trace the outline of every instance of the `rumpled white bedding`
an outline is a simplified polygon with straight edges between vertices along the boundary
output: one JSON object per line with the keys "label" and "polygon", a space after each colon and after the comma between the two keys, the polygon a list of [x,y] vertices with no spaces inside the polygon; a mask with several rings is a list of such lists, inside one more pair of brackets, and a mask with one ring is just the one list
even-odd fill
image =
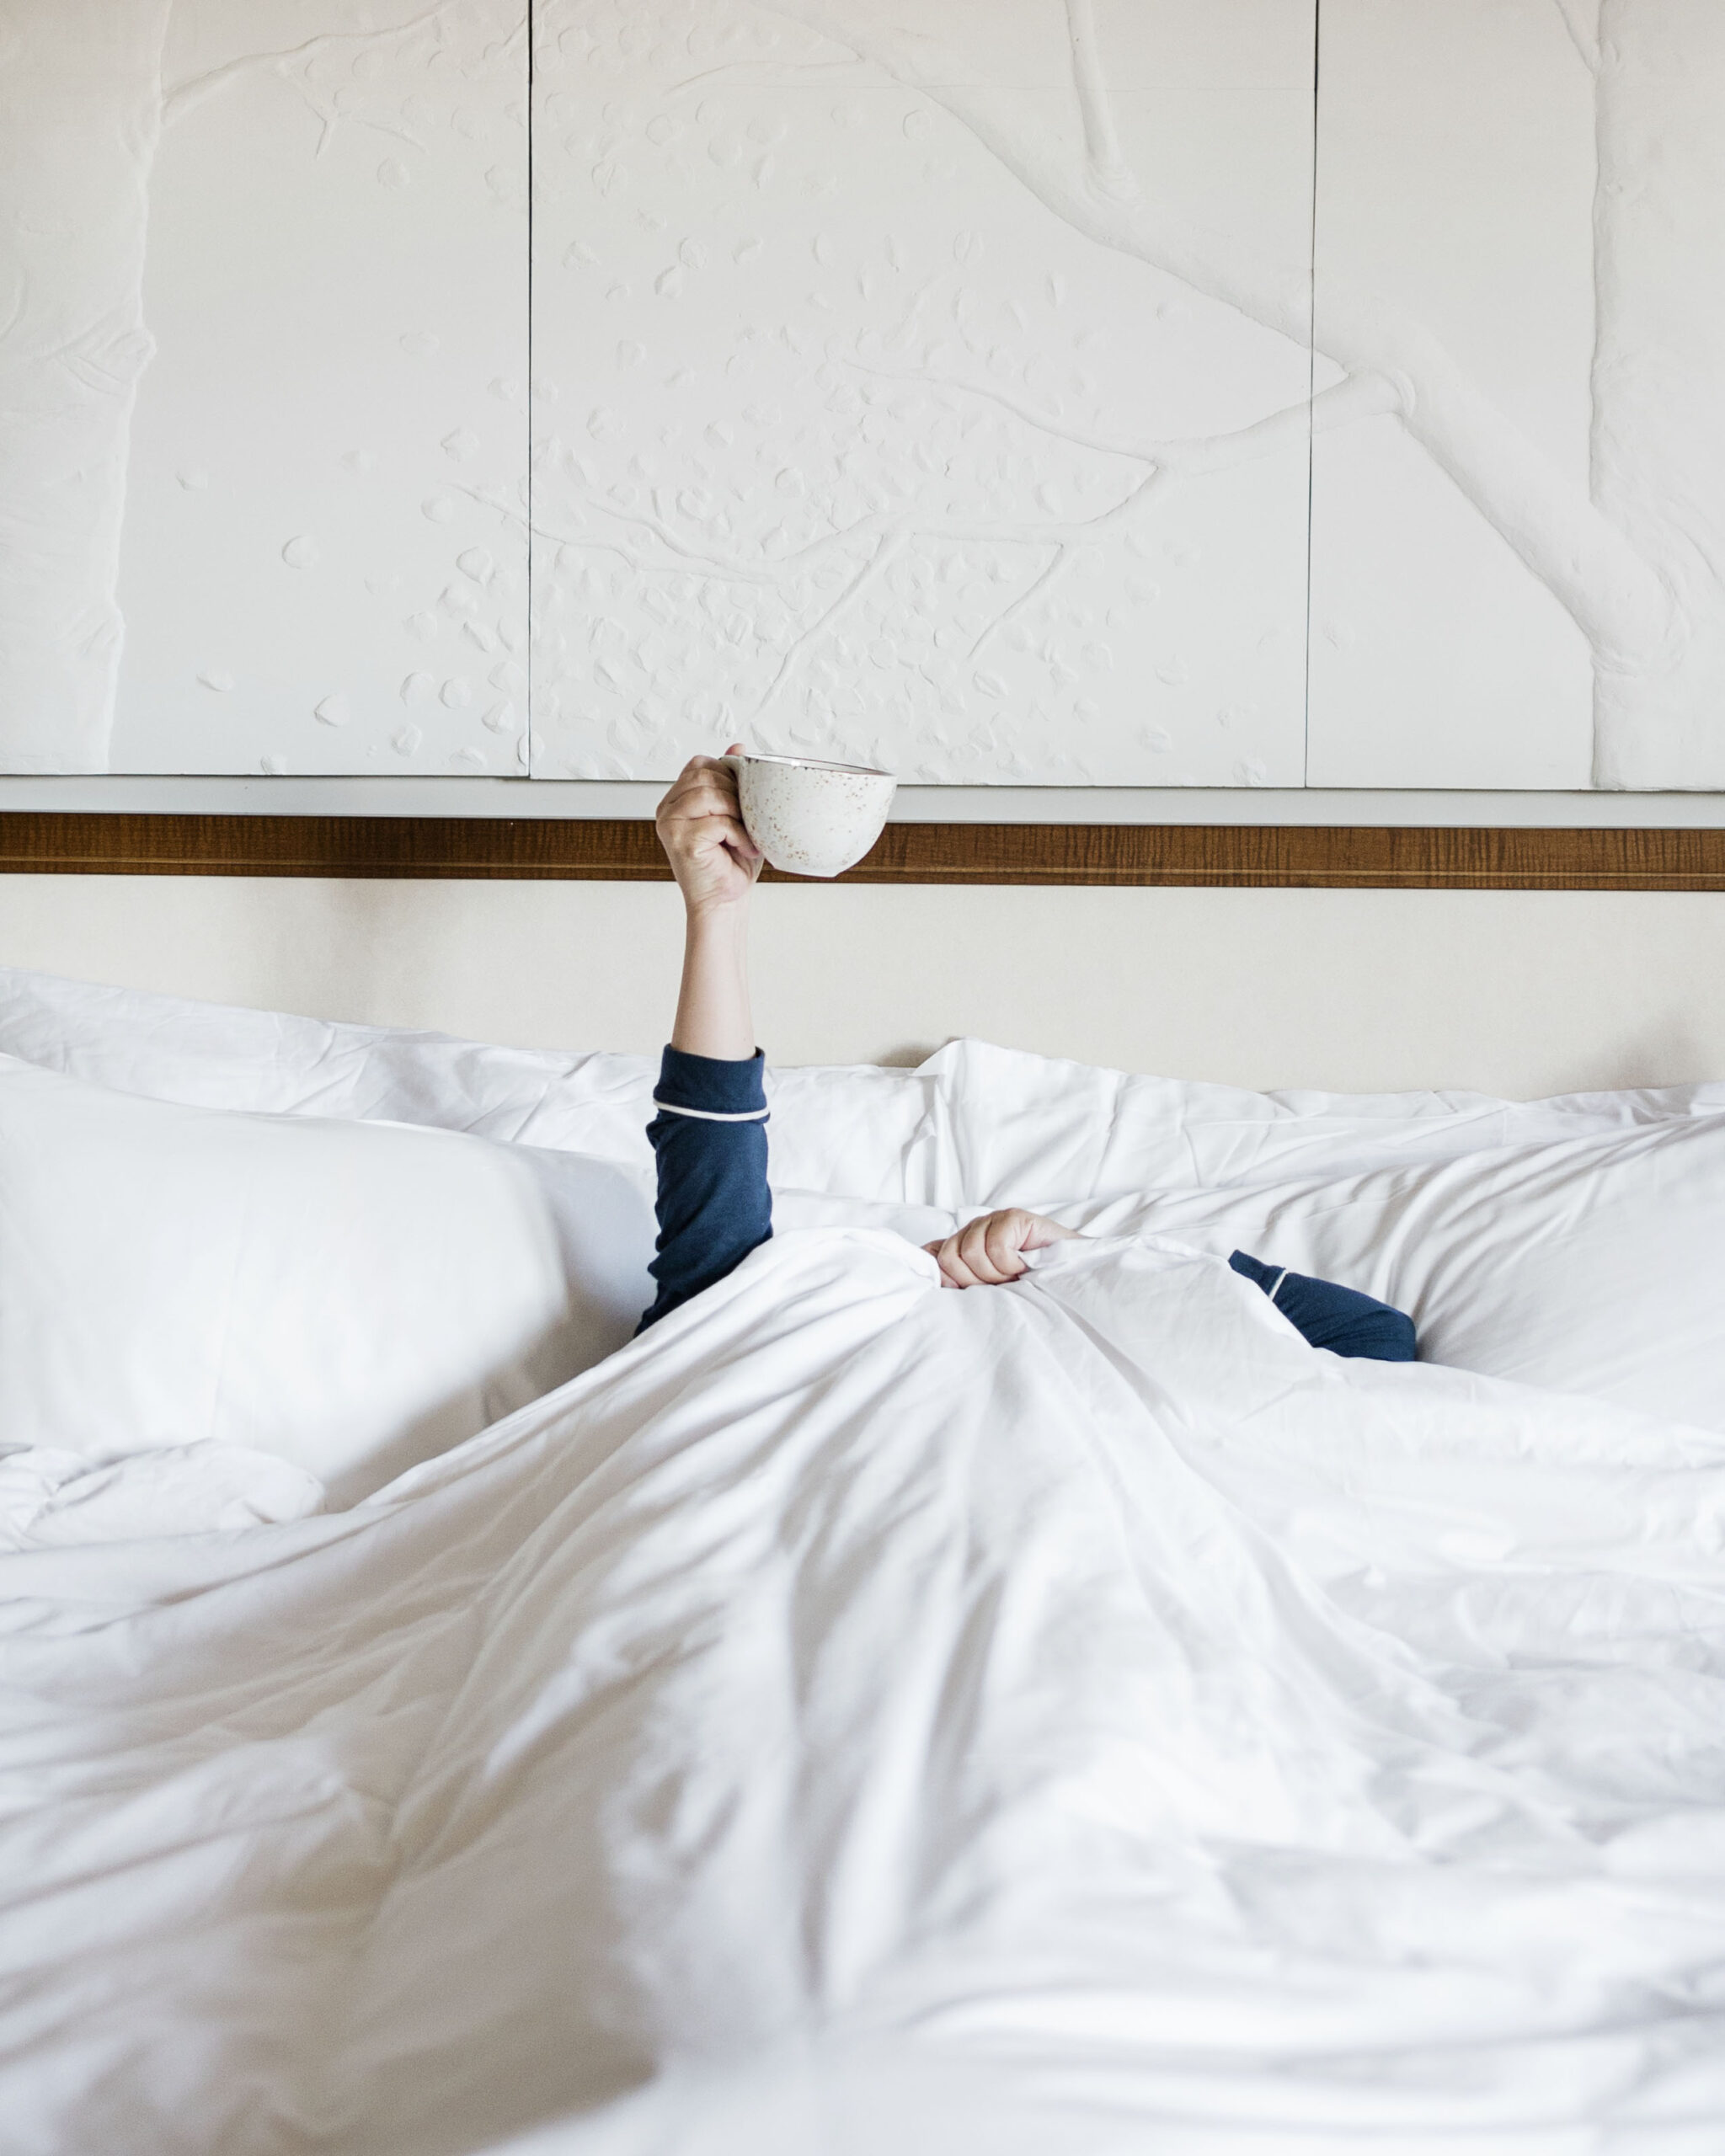
{"label": "rumpled white bedding", "polygon": [[[649,1168],[652,1156],[645,1135],[658,1070],[657,1057],[503,1048],[437,1035],[222,1006],[0,968],[0,1052],[92,1083],[188,1106],[424,1124]],[[936,1076],[921,1072],[863,1066],[779,1070],[773,1075],[772,1169],[776,1187],[868,1198],[933,1203]]]}
{"label": "rumpled white bedding", "polygon": [[[1107,1070],[966,1040],[950,1043],[914,1070],[845,1066],[772,1070],[772,1174],[777,1189],[970,1212],[1013,1203],[1041,1209],[1076,1200],[1324,1177],[1449,1160],[1488,1149],[1558,1142],[1725,1111],[1725,1083],[1574,1095],[1525,1103],[1455,1091],[1367,1096],[1302,1091],[1269,1093]],[[511,1049],[422,1033],[232,1008],[0,968],[0,1052],[99,1085],[188,1105],[421,1123],[645,1166],[655,1058]]]}
{"label": "rumpled white bedding", "polygon": [[642,1342],[341,1517],[6,1560],[0,2112],[8,2150],[457,2152],[507,2143],[574,2152],[1370,2148],[1716,2149],[1725,2106],[1725,1448],[1610,1408],[1439,1369],[1343,1364],[1309,1350],[1262,1296],[1216,1261],[1137,1241],[1063,1246],[1020,1289],[958,1296],[899,1238],[830,1230],[782,1237]]}
{"label": "rumpled white bedding", "polygon": [[[0,1557],[0,2137],[5,2156],[548,2153],[575,2156],[899,2156],[1139,2152],[1718,2152],[1725,2138],[1725,1438],[1462,1369],[1346,1364],[1316,1353],[1220,1258],[1152,1237],[1060,1245],[1017,1288],[953,1295],[903,1235],[842,1224],[879,1210],[1082,1198],[1239,1187],[1711,1118],[1711,1091],[1551,1102],[1279,1101],[1051,1067],[965,1043],[919,1073],[874,1073],[848,1155],[793,1230],[639,1342],[343,1513],[307,1516],[278,1460],[154,1455],[154,1495],[42,1449],[3,1463],[0,1513],[31,1546]],[[0,982],[0,1049],[172,1098],[148,998],[50,1039],[56,988]],[[350,1110],[398,1119],[414,1086],[432,1121],[499,1115],[505,1053],[380,1037]],[[210,1013],[206,1084],[235,1106],[312,1111],[287,1052],[275,1100],[233,1097],[255,1060]],[[579,1059],[516,1082],[598,1153]],[[848,1074],[810,1075],[805,1159]]]}

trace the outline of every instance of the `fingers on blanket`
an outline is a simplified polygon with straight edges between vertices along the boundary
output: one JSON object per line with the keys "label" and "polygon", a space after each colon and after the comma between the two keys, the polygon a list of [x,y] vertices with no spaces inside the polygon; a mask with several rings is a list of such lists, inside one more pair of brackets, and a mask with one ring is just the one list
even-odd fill
{"label": "fingers on blanket", "polygon": [[1047,1219],[1021,1209],[1007,1209],[984,1214],[950,1237],[923,1246],[940,1266],[943,1286],[1003,1285],[1020,1277],[1028,1268],[1024,1253],[1070,1236],[1074,1232]]}

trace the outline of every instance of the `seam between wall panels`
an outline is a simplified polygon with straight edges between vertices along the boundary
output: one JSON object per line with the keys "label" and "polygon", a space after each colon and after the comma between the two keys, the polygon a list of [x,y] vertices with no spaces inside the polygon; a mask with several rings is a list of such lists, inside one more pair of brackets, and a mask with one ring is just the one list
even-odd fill
{"label": "seam between wall panels", "polygon": [[1311,551],[1317,501],[1317,435],[1310,417],[1317,393],[1317,100],[1324,37],[1324,0],[1311,0],[1311,243],[1306,252],[1306,654],[1305,658],[1305,695],[1300,709],[1300,786],[1311,786]]}
{"label": "seam between wall panels", "polygon": [[[537,189],[535,68],[537,47],[536,0],[526,0],[526,330],[525,480],[526,597],[527,616],[523,669],[526,682],[523,728],[526,760],[521,776],[531,782],[536,776],[537,744],[535,713],[536,599],[533,392],[535,349],[534,276],[535,273],[534,216]],[[1308,651],[1310,640],[1308,606]]]}

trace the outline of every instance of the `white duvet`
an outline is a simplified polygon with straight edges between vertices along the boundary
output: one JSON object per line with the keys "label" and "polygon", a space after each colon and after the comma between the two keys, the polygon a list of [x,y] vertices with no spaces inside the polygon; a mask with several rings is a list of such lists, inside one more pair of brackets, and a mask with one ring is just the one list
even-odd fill
{"label": "white duvet", "polygon": [[[8,2156],[562,2152],[578,2156],[917,2156],[932,2152],[1353,2151],[1716,2152],[1725,2147],[1725,1438],[1610,1404],[1453,1369],[1344,1364],[1314,1351],[1221,1260],[1152,1236],[1060,1245],[1017,1288],[954,1295],[902,1235],[839,1225],[785,1233],[642,1341],[343,1513],[189,1532],[48,1544],[0,1560],[0,2146]],[[1327,1107],[1284,1173],[1369,1171],[1398,1126],[1414,1160],[1455,1158],[1467,1103],[1396,1118]],[[935,1169],[953,1178],[967,1097],[924,1084],[897,1170],[943,1116]],[[1613,1097],[1569,1110],[1600,1134],[1706,1113],[1707,1101]],[[879,1150],[874,1203],[952,1198],[902,1182]],[[1194,1088],[1179,1146],[1210,1129]]]}

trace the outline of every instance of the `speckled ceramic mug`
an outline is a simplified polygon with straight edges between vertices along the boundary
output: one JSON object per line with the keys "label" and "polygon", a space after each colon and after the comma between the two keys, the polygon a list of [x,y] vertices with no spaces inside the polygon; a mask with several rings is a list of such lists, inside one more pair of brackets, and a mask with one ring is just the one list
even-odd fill
{"label": "speckled ceramic mug", "polygon": [[854,865],[870,849],[884,827],[897,784],[894,775],[878,770],[798,758],[745,753],[724,758],[735,771],[745,827],[769,863],[781,871],[813,878],[832,878]]}

